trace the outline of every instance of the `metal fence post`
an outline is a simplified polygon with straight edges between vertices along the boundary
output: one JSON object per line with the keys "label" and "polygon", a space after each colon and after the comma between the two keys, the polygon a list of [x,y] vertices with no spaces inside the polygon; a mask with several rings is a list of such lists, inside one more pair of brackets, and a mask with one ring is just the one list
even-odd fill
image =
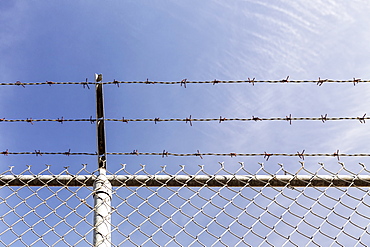
{"label": "metal fence post", "polygon": [[94,224],[93,243],[95,247],[104,247],[111,246],[111,208],[112,190],[112,186],[106,176],[106,159],[105,138],[104,117],[103,84],[98,83],[102,81],[102,74],[95,74],[96,90],[97,122],[97,139],[98,161],[99,174],[94,183]]}
{"label": "metal fence post", "polygon": [[99,171],[99,175],[94,183],[94,238],[93,240],[94,246],[104,247],[111,246],[111,210],[112,188],[111,184],[106,176],[106,170],[102,168]]}

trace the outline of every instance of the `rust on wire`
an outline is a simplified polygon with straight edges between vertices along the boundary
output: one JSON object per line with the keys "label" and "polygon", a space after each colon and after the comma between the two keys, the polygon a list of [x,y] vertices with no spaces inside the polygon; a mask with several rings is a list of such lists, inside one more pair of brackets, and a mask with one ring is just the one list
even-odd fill
{"label": "rust on wire", "polygon": [[186,85],[187,79],[183,79],[182,81],[181,79],[180,86],[184,86],[185,89],[186,87]]}
{"label": "rust on wire", "polygon": [[264,152],[264,157],[266,160],[267,162],[269,160],[270,156],[274,155],[273,154]]}

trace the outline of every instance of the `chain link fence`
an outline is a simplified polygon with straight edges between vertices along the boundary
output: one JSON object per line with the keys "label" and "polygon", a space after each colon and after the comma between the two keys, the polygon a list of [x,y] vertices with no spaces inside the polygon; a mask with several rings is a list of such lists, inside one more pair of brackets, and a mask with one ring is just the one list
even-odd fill
{"label": "chain link fence", "polygon": [[[154,173],[143,166],[135,167],[124,165],[112,173],[107,172],[107,177],[112,185],[111,224],[111,246],[322,246],[329,243],[335,246],[367,246],[370,242],[368,209],[370,204],[369,192],[370,174],[365,165],[361,164],[347,166],[342,163],[331,164],[328,170],[324,164],[310,164],[299,162],[293,167],[269,163],[263,164],[219,164],[219,168],[216,172],[207,170],[207,166],[199,166],[196,172],[192,166],[189,173],[186,166],[181,166],[174,172],[170,172],[163,166]],[[46,166],[44,170],[34,173],[30,166],[20,173],[15,173],[12,167],[0,173],[0,246],[93,246],[94,214],[93,184],[98,171],[90,171],[88,165],[82,165],[80,170],[72,175],[68,168],[58,173],[52,171],[54,167]]]}

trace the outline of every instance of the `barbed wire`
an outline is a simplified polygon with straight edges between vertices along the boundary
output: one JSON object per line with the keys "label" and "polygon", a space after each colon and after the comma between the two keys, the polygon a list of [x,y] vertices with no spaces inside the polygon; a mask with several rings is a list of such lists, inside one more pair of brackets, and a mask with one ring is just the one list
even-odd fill
{"label": "barbed wire", "polygon": [[64,152],[42,152],[39,150],[23,152],[10,152],[7,148],[5,151],[1,152],[0,153],[6,156],[11,155],[34,155],[38,156],[47,155],[64,155],[68,156],[75,155],[97,155],[97,153],[95,152],[71,152],[70,148],[68,151]]}
{"label": "barbed wire", "polygon": [[[98,82],[101,84],[106,84],[104,85],[113,84],[118,86],[121,84],[179,84],[186,88],[186,84],[234,84],[249,83],[253,85],[261,83],[314,83],[321,87],[325,83],[353,83],[353,85],[360,83],[369,83],[370,80],[364,80],[357,78],[347,80],[343,80],[321,79],[320,77],[316,80],[290,80],[288,75],[285,79],[277,80],[257,80],[254,78],[249,78],[246,80],[217,80],[217,79],[206,81],[188,81],[187,79],[183,79],[179,81],[151,81],[148,79],[145,81],[119,81],[115,80],[106,82]],[[85,87],[90,88],[89,85],[94,85],[98,83],[94,82],[89,82],[88,82],[87,78],[85,82],[56,82],[52,81],[38,82],[22,82],[18,81],[14,82],[4,82],[0,83],[0,85],[15,85],[25,87],[25,86],[36,85],[82,85]]]}
{"label": "barbed wire", "polygon": [[[192,127],[192,122],[200,121],[209,121],[207,122],[215,121],[221,123],[221,122],[230,121],[287,121],[291,124],[293,120],[294,121],[320,121],[324,122],[329,121],[352,120],[357,120],[361,123],[365,123],[367,119],[370,120],[370,117],[366,117],[366,113],[361,117],[328,117],[327,114],[323,115],[319,117],[294,117],[290,114],[284,117],[280,117],[262,118],[254,116],[250,118],[226,118],[221,116],[218,118],[194,118],[190,115],[189,117],[185,118],[170,118],[166,119],[156,118],[129,119],[121,118],[123,119],[111,118],[105,118],[104,121],[119,122],[126,122],[124,123],[133,122],[154,122],[155,124],[158,122],[184,122],[189,123]],[[31,118],[21,119],[12,119],[0,118],[0,122],[27,122],[32,124],[35,122],[57,122],[61,123],[66,122],[88,122],[93,123],[98,120],[91,116],[90,118],[76,119],[64,119],[64,117],[59,118],[55,119],[35,119]]]}
{"label": "barbed wire", "polygon": [[161,152],[153,152],[149,153],[145,152],[138,152],[138,150],[134,150],[131,152],[127,152],[123,153],[117,152],[107,152],[107,155],[133,155],[140,156],[138,155],[151,156],[160,156],[164,157],[173,156],[197,156],[203,159],[203,156],[226,156],[235,157],[240,156],[244,157],[249,156],[263,156],[267,160],[272,156],[286,156],[291,157],[296,156],[303,160],[305,157],[326,156],[330,156],[335,157],[339,160],[340,157],[370,157],[370,153],[359,153],[351,154],[339,153],[339,150],[333,153],[305,153],[305,149],[301,152],[297,151],[297,153],[266,153],[268,152],[260,153],[201,153],[198,149],[196,153],[171,153],[165,150]]}
{"label": "barbed wire", "polygon": [[[305,153],[305,149],[301,152],[297,151],[297,153],[266,153],[268,152],[260,153],[211,153],[213,152],[205,153],[201,153],[198,149],[196,153],[172,153],[165,150],[161,152],[139,152],[138,150],[134,150],[131,152],[107,152],[106,155],[114,155],[129,156],[133,155],[138,156],[161,156],[162,158],[170,156],[177,156],[181,157],[188,156],[197,156],[203,159],[203,156],[227,156],[234,157],[241,156],[239,157],[258,156],[263,156],[267,160],[272,156],[283,156],[292,157],[296,156],[303,160],[305,157],[326,156],[330,157],[335,157],[339,160],[340,157],[370,157],[370,153],[355,153],[353,154],[339,153],[339,150],[333,153]],[[39,150],[28,152],[10,152],[8,149],[0,153],[6,156],[11,155],[34,155],[38,156],[47,155],[64,155],[68,156],[73,155],[97,155],[97,152],[71,152],[70,148],[68,152],[43,152]]]}

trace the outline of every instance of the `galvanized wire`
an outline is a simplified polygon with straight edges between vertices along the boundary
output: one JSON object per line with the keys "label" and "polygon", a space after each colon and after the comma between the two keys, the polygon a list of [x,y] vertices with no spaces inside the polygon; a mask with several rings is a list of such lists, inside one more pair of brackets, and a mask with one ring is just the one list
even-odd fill
{"label": "galvanized wire", "polygon": [[[337,150],[333,153],[305,153],[305,149],[301,152],[297,151],[297,153],[266,153],[268,152],[260,153],[214,153],[210,152],[206,153],[202,153],[198,150],[194,153],[172,153],[165,150],[161,152],[140,152],[137,150],[130,152],[107,152],[106,155],[137,156],[157,156],[166,157],[171,156],[186,157],[193,156],[200,157],[202,160],[204,156],[218,156],[241,157],[263,156],[267,161],[272,156],[300,157],[303,161],[305,157],[336,157],[339,161],[340,157],[370,157],[370,153],[355,153],[351,154],[341,153]],[[64,155],[68,156],[75,155],[97,155],[97,152],[71,152],[71,150],[64,152],[44,152],[39,150],[24,152],[10,152],[8,149],[0,153],[6,156],[11,155],[34,155],[38,156],[47,155]]]}
{"label": "galvanized wire", "polygon": [[[272,117],[268,118],[253,116],[249,118],[228,118],[220,116],[219,118],[192,118],[192,116],[184,118],[144,118],[128,119],[124,118],[124,117],[120,119],[116,118],[106,118],[103,120],[110,122],[121,122],[125,123],[132,122],[154,122],[155,124],[159,122],[184,122],[188,123],[192,126],[192,122],[218,122],[220,123],[228,121],[244,121],[248,122],[252,121],[256,122],[263,121],[288,121],[291,125],[292,121],[320,121],[322,122],[331,121],[356,120],[362,123],[366,123],[366,120],[370,120],[370,117],[366,117],[366,112],[363,116],[353,117],[328,117],[327,114],[323,115],[319,117],[292,117],[291,113],[289,116],[281,117]],[[67,122],[87,122],[94,123],[96,120],[96,118],[89,117],[91,118],[71,119],[64,119],[64,117],[53,119],[43,118],[45,119],[35,119],[31,118],[21,119],[12,119],[0,118],[0,122],[25,122],[33,124],[35,122],[56,122],[60,123]]]}
{"label": "galvanized wire", "polygon": [[[370,80],[364,80],[357,78],[346,80],[340,80],[324,79],[320,78],[316,80],[290,80],[289,76],[285,78],[280,80],[257,80],[254,78],[249,78],[246,80],[217,80],[217,79],[206,81],[188,81],[187,79],[183,79],[179,81],[152,81],[148,79],[144,81],[117,81],[117,80],[105,82],[98,82],[105,85],[112,84],[119,86],[121,84],[179,84],[182,86],[186,87],[186,84],[234,84],[249,83],[253,85],[261,83],[271,83],[275,84],[280,83],[295,83],[293,84],[302,83],[312,83],[316,84],[320,86],[327,83],[350,83],[354,85],[361,83],[369,83]],[[25,86],[38,85],[82,85],[85,87],[89,88],[89,85],[95,85],[95,82],[88,82],[86,78],[86,82],[57,82],[53,81],[37,82],[19,82],[21,81],[13,82],[4,82],[0,83],[0,85],[15,85],[25,87]]]}

